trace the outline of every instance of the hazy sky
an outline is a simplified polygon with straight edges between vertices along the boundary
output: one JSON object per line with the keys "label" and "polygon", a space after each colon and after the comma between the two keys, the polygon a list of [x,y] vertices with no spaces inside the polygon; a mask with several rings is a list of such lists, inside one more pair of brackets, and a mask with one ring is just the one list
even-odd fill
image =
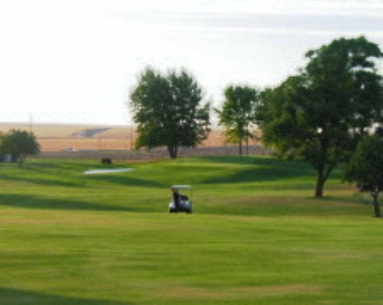
{"label": "hazy sky", "polygon": [[126,105],[130,91],[137,83],[138,77],[145,67],[150,66],[162,72],[172,69],[184,69],[194,76],[204,90],[206,99],[212,101],[217,108],[223,102],[222,92],[229,84],[254,86],[260,88],[277,85],[305,64],[304,54],[311,49],[315,49],[340,37],[355,37],[363,35],[383,48],[383,0],[170,0],[45,0],[0,0],[0,122],[29,122],[31,116],[34,122],[83,123],[126,125],[130,124],[129,115]]}

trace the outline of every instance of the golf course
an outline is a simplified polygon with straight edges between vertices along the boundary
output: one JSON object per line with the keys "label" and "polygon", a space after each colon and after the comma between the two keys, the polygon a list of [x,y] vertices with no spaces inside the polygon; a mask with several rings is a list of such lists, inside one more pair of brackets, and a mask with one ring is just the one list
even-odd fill
{"label": "golf course", "polygon": [[[119,161],[104,166],[97,160],[76,160],[30,159],[22,169],[15,164],[0,164],[0,305],[30,304],[113,305],[243,304],[276,305],[319,304],[328,305],[383,304],[383,261],[382,220],[373,216],[370,194],[359,193],[354,185],[341,182],[341,169],[335,170],[326,183],[323,198],[314,198],[316,175],[315,171],[303,163],[263,156],[195,157],[130,163]],[[171,199],[170,186],[175,185],[192,185],[187,194],[193,203],[193,213],[168,213],[168,206]],[[111,169],[110,173],[103,173],[104,168]]]}

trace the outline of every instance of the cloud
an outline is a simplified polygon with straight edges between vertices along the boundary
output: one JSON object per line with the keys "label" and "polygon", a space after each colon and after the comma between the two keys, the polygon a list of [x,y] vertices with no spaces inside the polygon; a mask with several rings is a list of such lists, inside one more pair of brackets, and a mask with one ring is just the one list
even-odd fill
{"label": "cloud", "polygon": [[0,39],[2,46],[0,50],[0,98],[7,107],[0,115],[0,120],[5,120],[18,116],[28,120],[31,113],[39,121],[71,121],[125,122],[126,112],[127,90],[135,84],[137,75],[147,65],[164,70],[184,67],[191,71],[211,96],[220,101],[223,87],[230,83],[275,84],[302,65],[304,53],[341,36],[358,36],[362,34],[382,45],[383,1],[363,0],[207,0],[0,0]]}
{"label": "cloud", "polygon": [[203,13],[214,14],[227,13],[231,14],[242,13],[305,14],[324,15],[354,15],[377,16],[381,15],[383,4],[381,0],[236,0],[208,0],[130,0],[120,1],[112,0],[98,1],[101,5],[106,2],[110,3],[108,7],[116,12],[147,12],[158,13],[162,12],[175,13]]}

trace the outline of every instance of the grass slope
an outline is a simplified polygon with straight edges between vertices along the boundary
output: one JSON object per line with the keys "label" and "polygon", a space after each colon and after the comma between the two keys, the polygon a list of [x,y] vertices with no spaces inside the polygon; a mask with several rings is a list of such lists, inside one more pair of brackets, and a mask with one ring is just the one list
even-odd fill
{"label": "grass slope", "polygon": [[[9,166],[0,166],[0,304],[101,304],[105,305],[156,304],[383,304],[382,280],[382,262],[381,221],[372,217],[372,207],[366,203],[370,199],[356,194],[354,188],[340,183],[336,173],[326,186],[324,199],[313,199],[315,173],[303,164],[262,157],[219,157],[182,159],[149,163],[115,164],[110,167],[132,167],[134,171],[116,174],[85,176],[82,171],[104,167],[94,162],[46,160],[32,161],[24,170]],[[167,205],[170,199],[169,186],[173,184],[191,184],[195,214],[167,214]]]}

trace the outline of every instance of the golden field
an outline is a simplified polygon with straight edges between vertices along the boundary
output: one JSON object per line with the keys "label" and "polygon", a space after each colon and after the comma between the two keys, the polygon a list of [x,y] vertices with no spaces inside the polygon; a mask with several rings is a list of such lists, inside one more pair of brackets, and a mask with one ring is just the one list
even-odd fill
{"label": "golden field", "polygon": [[[77,125],[67,124],[46,124],[10,123],[0,123],[0,132],[6,132],[12,129],[19,129],[33,132],[37,138],[43,152],[66,151],[101,150],[105,151],[112,150],[132,150],[136,136],[136,134],[132,128],[128,126]],[[208,139],[203,142],[201,146],[205,147],[232,146],[225,143],[225,139],[222,133],[222,129],[216,128],[210,132]],[[252,141],[251,145],[257,144]]]}

